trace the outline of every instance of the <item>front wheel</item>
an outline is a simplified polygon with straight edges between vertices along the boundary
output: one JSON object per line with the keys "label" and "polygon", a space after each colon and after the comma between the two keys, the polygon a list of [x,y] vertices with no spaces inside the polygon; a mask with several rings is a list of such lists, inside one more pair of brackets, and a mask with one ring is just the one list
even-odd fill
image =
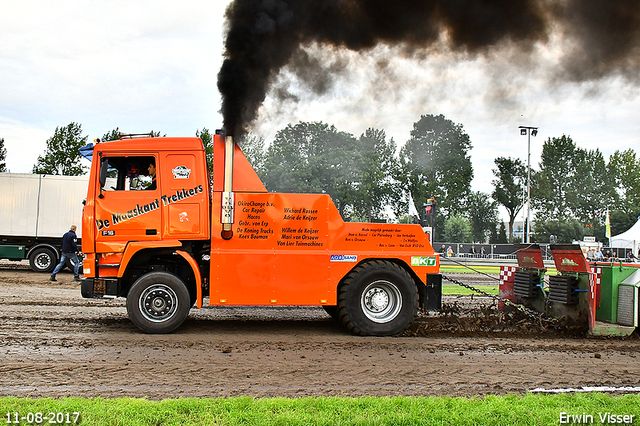
{"label": "front wheel", "polygon": [[338,305],[339,317],[348,330],[357,335],[366,335],[383,336],[396,334],[404,330],[413,320],[417,310],[418,302],[418,295],[417,288],[413,279],[405,270],[396,264],[385,260],[376,260],[363,263],[357,267],[346,276],[339,288],[338,299]]}
{"label": "front wheel", "polygon": [[164,272],[153,272],[142,276],[134,283],[129,291],[126,304],[129,317],[134,324],[143,331],[147,333],[157,334],[168,333],[174,330],[182,324],[188,315],[190,308],[190,294],[184,283],[177,276]]}

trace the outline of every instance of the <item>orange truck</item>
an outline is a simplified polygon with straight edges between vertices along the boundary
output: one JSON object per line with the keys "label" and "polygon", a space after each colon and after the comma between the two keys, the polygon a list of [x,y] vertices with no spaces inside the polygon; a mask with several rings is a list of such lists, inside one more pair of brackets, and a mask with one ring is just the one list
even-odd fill
{"label": "orange truck", "polygon": [[[345,223],[328,194],[269,193],[233,138],[218,131],[214,137],[214,170],[209,173],[202,141],[198,138],[152,137],[133,137],[95,144],[82,225],[82,250],[85,256],[83,265],[82,296],[89,298],[125,297],[129,319],[146,333],[169,333],[182,324],[193,306],[201,308],[205,302],[212,306],[321,306],[351,332],[360,335],[391,335],[403,331],[422,308],[439,308],[441,285],[439,258],[419,225],[367,223]],[[152,185],[150,175],[155,171]]]}

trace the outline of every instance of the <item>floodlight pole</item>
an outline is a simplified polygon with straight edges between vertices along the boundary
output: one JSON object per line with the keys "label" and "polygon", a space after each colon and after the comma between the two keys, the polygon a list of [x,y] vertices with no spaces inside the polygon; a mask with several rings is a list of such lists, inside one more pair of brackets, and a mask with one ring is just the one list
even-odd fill
{"label": "floodlight pole", "polygon": [[530,177],[531,173],[530,156],[530,138],[533,133],[534,138],[537,134],[538,128],[536,127],[524,126],[519,126],[522,135],[527,135],[528,139],[528,149],[527,172],[527,211],[526,230],[525,243],[530,243]]}

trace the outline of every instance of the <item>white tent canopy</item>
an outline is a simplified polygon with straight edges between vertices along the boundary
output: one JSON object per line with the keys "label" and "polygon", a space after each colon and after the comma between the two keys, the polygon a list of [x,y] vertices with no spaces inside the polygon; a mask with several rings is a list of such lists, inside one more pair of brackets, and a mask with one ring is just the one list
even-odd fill
{"label": "white tent canopy", "polygon": [[610,243],[611,247],[615,247],[624,248],[632,250],[634,255],[638,255],[638,250],[640,247],[640,218],[632,227],[623,233],[618,235],[610,237]]}

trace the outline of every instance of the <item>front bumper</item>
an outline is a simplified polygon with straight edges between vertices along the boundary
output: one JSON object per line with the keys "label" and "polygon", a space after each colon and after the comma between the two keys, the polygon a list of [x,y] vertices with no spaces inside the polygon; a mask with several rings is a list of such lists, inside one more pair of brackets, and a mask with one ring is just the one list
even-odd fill
{"label": "front bumper", "polygon": [[83,278],[81,282],[81,293],[83,298],[102,298],[107,297],[111,298],[119,296],[120,282],[118,279],[108,278]]}

